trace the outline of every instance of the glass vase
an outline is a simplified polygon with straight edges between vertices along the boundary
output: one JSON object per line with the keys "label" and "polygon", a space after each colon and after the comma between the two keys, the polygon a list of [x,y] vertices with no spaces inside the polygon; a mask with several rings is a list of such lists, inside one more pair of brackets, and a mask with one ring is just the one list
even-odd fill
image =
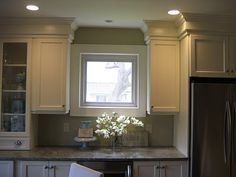
{"label": "glass vase", "polygon": [[112,151],[115,151],[116,149],[118,138],[117,136],[113,136],[111,139],[111,145]]}

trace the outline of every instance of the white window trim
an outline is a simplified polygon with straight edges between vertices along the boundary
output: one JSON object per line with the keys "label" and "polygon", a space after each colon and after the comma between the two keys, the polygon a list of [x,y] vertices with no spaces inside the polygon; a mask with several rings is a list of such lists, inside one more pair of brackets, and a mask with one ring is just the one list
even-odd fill
{"label": "white window trim", "polygon": [[[122,114],[139,117],[146,117],[146,113],[147,83],[147,47],[144,45],[103,45],[81,44],[73,44],[71,47],[71,57],[70,88],[70,116],[89,116],[96,117],[100,115],[105,112],[109,114],[112,112],[116,112]],[[81,81],[81,74],[80,76],[81,68],[81,62],[80,57],[81,53],[112,53],[116,54],[120,53],[131,54],[138,54],[139,56],[137,66],[137,103],[138,103],[137,107],[120,107],[114,108],[108,107],[96,108],[80,107],[79,103],[79,99],[80,85],[79,81]]]}
{"label": "white window trim", "polygon": [[[139,78],[136,76],[138,76],[138,72],[139,64],[138,66],[139,60],[139,55],[137,54],[131,54],[111,53],[81,53],[80,56],[80,78],[81,78],[79,82],[80,82],[79,98],[79,107],[84,108],[138,108],[139,103],[138,102],[139,89],[138,88],[138,82]],[[132,103],[114,103],[110,102],[106,103],[91,102],[89,103],[85,101],[86,95],[86,78],[85,80],[86,74],[86,65],[87,61],[112,61],[112,60],[116,61],[125,62],[132,62]],[[87,55],[92,55],[96,56],[92,59],[85,58],[86,56]],[[82,56],[84,55],[85,57]]]}

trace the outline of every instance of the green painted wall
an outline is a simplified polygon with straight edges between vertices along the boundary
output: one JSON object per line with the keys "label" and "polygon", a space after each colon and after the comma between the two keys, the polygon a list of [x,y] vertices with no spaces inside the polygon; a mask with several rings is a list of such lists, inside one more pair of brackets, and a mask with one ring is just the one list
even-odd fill
{"label": "green painted wall", "polygon": [[82,28],[78,28],[75,32],[75,38],[73,43],[82,44],[103,44],[122,45],[145,45],[144,36],[143,32],[139,29],[118,28],[94,28],[80,27]]}

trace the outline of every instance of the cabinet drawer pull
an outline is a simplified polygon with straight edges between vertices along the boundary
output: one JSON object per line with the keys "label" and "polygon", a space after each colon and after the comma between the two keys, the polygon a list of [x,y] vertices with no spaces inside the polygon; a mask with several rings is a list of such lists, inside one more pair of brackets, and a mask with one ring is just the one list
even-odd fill
{"label": "cabinet drawer pull", "polygon": [[15,143],[15,145],[19,146],[23,144],[22,143],[20,140],[17,140]]}
{"label": "cabinet drawer pull", "polygon": [[166,165],[164,166],[159,167],[162,169],[166,169],[168,167]]}
{"label": "cabinet drawer pull", "polygon": [[52,165],[52,166],[49,167],[49,169],[54,169],[56,167]]}
{"label": "cabinet drawer pull", "polygon": [[44,166],[44,169],[48,169],[49,167],[48,166]]}

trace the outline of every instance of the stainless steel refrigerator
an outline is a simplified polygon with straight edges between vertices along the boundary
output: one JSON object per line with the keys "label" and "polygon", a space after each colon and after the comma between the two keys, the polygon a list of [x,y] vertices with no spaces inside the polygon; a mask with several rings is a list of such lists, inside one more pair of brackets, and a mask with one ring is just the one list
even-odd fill
{"label": "stainless steel refrigerator", "polygon": [[236,177],[236,102],[236,80],[232,79],[202,79],[196,78],[191,80],[191,121],[190,160],[190,177]]}

